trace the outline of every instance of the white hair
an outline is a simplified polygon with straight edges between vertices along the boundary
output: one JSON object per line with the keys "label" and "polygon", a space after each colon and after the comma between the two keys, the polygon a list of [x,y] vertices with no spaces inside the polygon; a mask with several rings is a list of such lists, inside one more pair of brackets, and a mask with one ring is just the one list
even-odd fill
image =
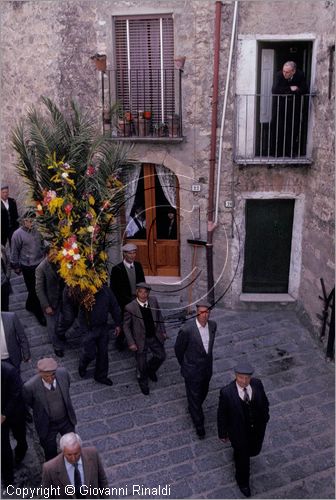
{"label": "white hair", "polygon": [[294,61],[288,61],[284,63],[284,66],[288,66],[292,68],[294,70],[296,70],[297,65],[296,64]]}
{"label": "white hair", "polygon": [[76,445],[82,446],[82,441],[79,435],[73,432],[71,432],[63,435],[60,439],[60,448],[63,452],[65,447],[70,448],[74,447]]}

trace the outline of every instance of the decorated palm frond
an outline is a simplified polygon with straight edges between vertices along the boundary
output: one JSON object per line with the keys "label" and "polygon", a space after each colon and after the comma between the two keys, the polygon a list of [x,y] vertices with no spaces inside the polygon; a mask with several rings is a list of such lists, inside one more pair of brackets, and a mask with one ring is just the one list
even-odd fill
{"label": "decorated palm frond", "polygon": [[77,291],[83,304],[88,308],[93,304],[95,294],[107,280],[107,248],[112,240],[107,236],[116,229],[116,218],[123,194],[123,185],[119,179],[122,167],[130,163],[128,159],[130,148],[123,144],[113,143],[94,129],[92,118],[82,112],[75,102],[71,102],[71,115],[68,119],[51,100],[45,97],[41,99],[47,112],[43,113],[34,107],[29,109],[26,117],[12,131],[12,144],[18,155],[17,170],[29,186],[32,201],[36,208],[37,222],[44,237],[51,242],[53,260],[57,264],[59,273],[69,287]]}

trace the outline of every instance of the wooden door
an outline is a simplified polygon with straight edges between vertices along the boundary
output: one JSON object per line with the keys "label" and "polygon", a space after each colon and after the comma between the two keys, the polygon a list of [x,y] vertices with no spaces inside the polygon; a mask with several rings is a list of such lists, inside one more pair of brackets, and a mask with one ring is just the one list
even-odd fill
{"label": "wooden door", "polygon": [[142,263],[146,276],[180,276],[179,252],[180,254],[179,234],[178,180],[174,175],[176,194],[176,208],[169,203],[154,165],[145,163],[141,168],[140,174],[131,214],[131,219],[128,223],[126,230],[126,242],[134,242],[138,247],[138,254],[137,259]]}
{"label": "wooden door", "polygon": [[288,287],[291,249],[294,203],[294,199],[270,199],[266,200],[246,200],[246,231],[243,282],[243,293],[288,293]]}

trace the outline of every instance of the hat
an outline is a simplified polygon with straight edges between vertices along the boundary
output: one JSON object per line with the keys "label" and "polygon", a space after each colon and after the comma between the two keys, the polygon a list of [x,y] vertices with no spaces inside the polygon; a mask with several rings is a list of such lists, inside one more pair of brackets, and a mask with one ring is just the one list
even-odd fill
{"label": "hat", "polygon": [[127,252],[135,251],[137,250],[137,246],[135,244],[131,243],[129,243],[125,244],[122,248],[122,251]]}
{"label": "hat", "polygon": [[21,218],[22,220],[27,219],[31,219],[36,217],[36,214],[34,210],[30,208],[31,209],[26,210],[26,211]]}
{"label": "hat", "polygon": [[254,371],[254,369],[249,363],[245,361],[238,362],[234,369],[235,373],[250,375],[252,375]]}
{"label": "hat", "polygon": [[207,301],[198,301],[200,302],[196,303],[196,308],[201,307],[207,307],[205,308],[211,309],[212,305]]}
{"label": "hat", "polygon": [[150,284],[149,286],[148,284],[144,282],[140,282],[136,284],[136,288],[143,288],[149,290],[151,290]]}
{"label": "hat", "polygon": [[58,365],[57,361],[53,358],[49,357],[50,358],[44,358],[39,360],[37,364],[37,367],[40,372],[51,372],[56,370],[58,366]]}
{"label": "hat", "polygon": [[5,189],[9,189],[9,188],[8,184],[1,184],[1,190]]}

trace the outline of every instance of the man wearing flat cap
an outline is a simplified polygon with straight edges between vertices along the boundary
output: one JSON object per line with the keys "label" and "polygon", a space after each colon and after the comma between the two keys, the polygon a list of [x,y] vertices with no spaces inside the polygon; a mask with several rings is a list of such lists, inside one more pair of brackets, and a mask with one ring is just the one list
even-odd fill
{"label": "man wearing flat cap", "polygon": [[218,420],[218,436],[224,442],[230,440],[234,453],[234,459],[236,472],[235,475],[237,483],[241,491],[246,497],[250,497],[251,493],[249,484],[250,466],[250,457],[258,455],[261,450],[267,423],[269,419],[269,403],[262,382],[257,378],[252,377],[253,372],[253,368],[247,361],[240,361],[235,368],[235,380],[221,389],[220,393],[217,420]]}
{"label": "man wearing flat cap", "polygon": [[[128,345],[129,349],[135,353],[137,368],[137,377],[141,392],[145,395],[149,394],[148,378],[157,383],[157,377],[156,372],[165,359],[166,355],[164,347],[164,343],[166,339],[166,333],[162,314],[157,300],[154,296],[149,297],[151,287],[143,281],[136,285],[136,299],[125,306],[123,327]],[[150,350],[152,354],[151,360],[147,361],[147,354]]]}
{"label": "man wearing flat cap", "polygon": [[181,368],[181,374],[184,378],[188,403],[188,409],[190,414],[198,436],[201,440],[205,437],[204,416],[202,405],[208,393],[210,380],[212,375],[213,361],[213,348],[217,326],[214,321],[209,320],[211,305],[204,301],[196,304],[196,318],[192,319],[179,330],[175,345],[175,353]]}
{"label": "man wearing flat cap", "polygon": [[68,372],[64,367],[59,367],[55,359],[51,358],[43,358],[38,361],[37,365],[38,373],[27,381],[23,386],[23,396],[25,401],[33,410],[33,416],[35,427],[45,454],[45,461],[49,460],[57,455],[57,444],[56,439],[58,432],[62,435],[66,433],[75,431],[76,417],[69,393],[70,381],[70,377]]}
{"label": "man wearing flat cap", "polygon": [[38,298],[36,292],[36,269],[44,257],[44,246],[42,238],[40,234],[34,225],[35,214],[33,210],[27,210],[21,220],[22,225],[13,233],[11,247],[11,253],[10,258],[11,266],[16,274],[22,274],[28,293],[26,304],[26,310],[33,313],[38,321],[42,326],[46,326],[47,323]]}
{"label": "man wearing flat cap", "polygon": [[4,183],[1,187],[1,244],[5,246],[8,240],[10,245],[13,232],[19,227],[18,220],[18,213],[17,206],[16,202],[14,198],[9,197],[9,186]]}
{"label": "man wearing flat cap", "polygon": [[[145,278],[143,268],[140,262],[136,261],[137,246],[132,243],[127,243],[122,248],[124,260],[112,267],[110,279],[110,286],[117,300],[123,317],[125,306],[136,298],[136,283],[145,282]],[[118,350],[121,351],[125,348],[125,336],[123,330],[121,330],[116,339],[115,345]]]}

